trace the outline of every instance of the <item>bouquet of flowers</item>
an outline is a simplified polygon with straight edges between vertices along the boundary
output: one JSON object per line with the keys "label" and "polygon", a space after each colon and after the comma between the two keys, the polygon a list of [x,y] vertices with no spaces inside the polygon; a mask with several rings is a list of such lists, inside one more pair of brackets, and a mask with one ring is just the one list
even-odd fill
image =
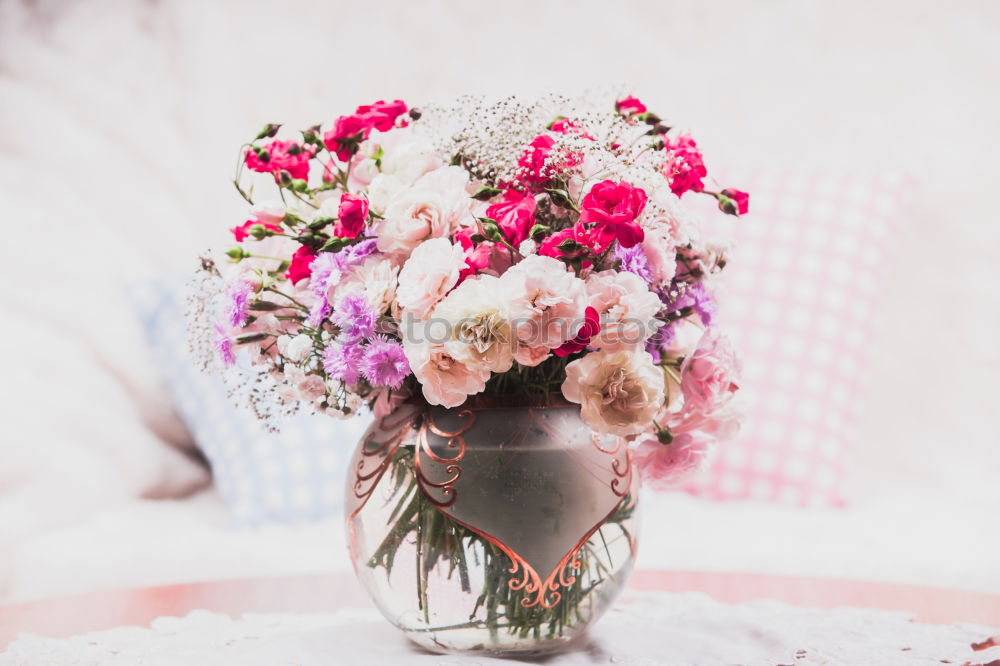
{"label": "bouquet of flowers", "polygon": [[[409,398],[452,408],[479,394],[545,397],[555,394],[580,405],[582,418],[592,431],[628,439],[644,476],[658,484],[668,484],[698,465],[710,443],[734,434],[739,419],[731,399],[737,388],[739,366],[730,342],[714,326],[713,284],[726,263],[726,246],[704,241],[680,200],[691,195],[712,196],[724,214],[746,214],[749,196],[736,189],[711,188],[701,153],[693,138],[672,128],[635,97],[599,101],[551,96],[530,104],[511,97],[491,104],[467,97],[451,105],[411,108],[401,100],[379,101],[284,139],[272,123],[241,149],[235,185],[250,206],[249,219],[231,230],[236,243],[222,261],[203,258],[204,280],[196,306],[196,336],[228,367],[242,350],[255,377],[247,383],[251,403],[262,419],[303,406],[336,417],[354,416],[365,405],[381,416]],[[259,200],[254,193],[262,184],[274,193]]]}

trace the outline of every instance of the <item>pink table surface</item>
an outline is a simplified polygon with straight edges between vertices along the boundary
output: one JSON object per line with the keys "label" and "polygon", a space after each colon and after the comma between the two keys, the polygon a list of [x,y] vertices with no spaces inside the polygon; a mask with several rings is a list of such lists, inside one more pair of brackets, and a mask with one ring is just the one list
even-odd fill
{"label": "pink table surface", "polygon": [[[126,625],[145,626],[159,616],[182,616],[195,609],[205,609],[237,616],[247,612],[323,612],[345,607],[368,607],[370,602],[350,573],[216,581],[145,588],[111,590],[35,602],[0,606],[0,646],[6,647],[21,631],[59,638]],[[910,611],[920,623],[943,624],[967,622],[1000,627],[1000,595],[927,587],[846,580],[754,574],[637,570],[629,583],[634,590],[701,591],[722,602],[733,603],[765,598],[775,599],[799,606],[830,608],[841,606]]]}

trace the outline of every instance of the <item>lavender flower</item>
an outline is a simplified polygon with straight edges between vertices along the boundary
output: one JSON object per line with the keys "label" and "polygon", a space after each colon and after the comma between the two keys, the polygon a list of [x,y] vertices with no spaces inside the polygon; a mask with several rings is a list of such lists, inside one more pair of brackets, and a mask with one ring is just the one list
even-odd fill
{"label": "lavender flower", "polygon": [[630,272],[636,274],[647,283],[653,282],[653,274],[641,244],[637,244],[630,248],[624,248],[620,244],[616,244],[614,251],[615,258],[620,261],[620,270]]}
{"label": "lavender flower", "polygon": [[330,253],[320,253],[313,261],[310,266],[311,273],[309,287],[314,297],[314,301],[306,322],[308,326],[317,327],[330,314],[331,308],[327,296],[330,287],[338,283],[343,275],[335,256]]}
{"label": "lavender flower", "polygon": [[717,309],[713,299],[702,283],[690,283],[674,280],[669,288],[658,291],[661,300],[666,306],[666,313],[670,315],[681,311],[685,309],[689,309],[698,315],[703,325],[712,326],[714,322],[714,316]]}
{"label": "lavender flower", "polygon": [[243,327],[247,322],[249,310],[249,298],[254,289],[253,285],[245,281],[240,280],[231,285],[227,293],[228,301],[225,314],[227,320],[232,327]]}
{"label": "lavender flower", "polygon": [[333,343],[323,351],[323,367],[331,378],[343,381],[346,385],[355,385],[360,377],[360,370],[361,362],[364,356],[364,350],[359,344],[353,343],[342,344],[338,343]]}
{"label": "lavender flower", "polygon": [[226,367],[234,365],[236,361],[236,358],[233,347],[233,341],[226,331],[226,330],[216,323],[215,328],[216,334],[213,339],[213,343],[220,358]]}
{"label": "lavender flower", "polygon": [[378,335],[373,338],[371,342],[365,349],[365,354],[361,364],[361,370],[366,379],[374,386],[385,386],[394,389],[398,389],[404,380],[410,373],[410,368],[405,353],[401,344],[382,335]]}
{"label": "lavender flower", "polygon": [[357,342],[369,338],[374,333],[377,315],[368,302],[366,297],[361,291],[355,291],[346,295],[339,303],[337,309],[331,316],[331,321],[341,329],[341,338],[346,342]]}

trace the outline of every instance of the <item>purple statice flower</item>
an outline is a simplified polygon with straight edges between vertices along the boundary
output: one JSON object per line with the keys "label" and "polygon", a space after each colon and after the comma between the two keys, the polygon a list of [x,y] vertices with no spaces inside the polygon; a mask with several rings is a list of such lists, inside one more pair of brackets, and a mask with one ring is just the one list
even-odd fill
{"label": "purple statice flower", "polygon": [[310,266],[310,277],[309,288],[314,297],[313,303],[306,324],[316,328],[330,314],[331,308],[328,298],[329,289],[340,281],[342,272],[335,255],[331,253],[320,253],[312,262]]}
{"label": "purple statice flower", "polygon": [[361,371],[365,378],[374,386],[398,389],[404,380],[410,373],[410,369],[402,344],[383,335],[379,335],[374,337],[365,349],[365,353],[361,365]]}
{"label": "purple statice flower", "polygon": [[663,326],[659,327],[653,335],[646,341],[646,351],[652,356],[654,363],[659,363],[662,359],[663,355],[669,347],[675,336],[675,326],[676,322],[668,322]]}
{"label": "purple statice flower", "polygon": [[702,283],[688,283],[675,280],[671,283],[670,287],[659,291],[658,295],[666,307],[665,312],[669,315],[688,308],[698,315],[703,325],[708,326],[713,325],[716,308],[714,301]]}
{"label": "purple statice flower", "polygon": [[649,264],[648,259],[640,243],[630,248],[624,248],[620,244],[616,244],[614,251],[614,257],[620,261],[620,270],[634,273],[644,280],[647,284],[653,282],[653,274]]}
{"label": "purple statice flower", "polygon": [[350,343],[345,344],[334,342],[323,351],[323,367],[331,378],[342,381],[348,385],[355,385],[360,377],[361,362],[364,357],[364,350],[360,344]]}
{"label": "purple statice flower", "polygon": [[242,327],[246,324],[249,312],[250,296],[254,290],[253,285],[240,279],[230,286],[227,292],[227,296],[228,300],[225,311],[226,319],[231,327]]}
{"label": "purple statice flower", "polygon": [[348,294],[341,299],[336,309],[331,316],[331,321],[342,330],[340,336],[345,342],[357,342],[370,337],[374,332],[377,319],[377,315],[370,305],[364,293],[357,290]]}
{"label": "purple statice flower", "polygon": [[236,358],[233,346],[233,341],[224,328],[216,323],[215,329],[216,334],[213,339],[213,343],[220,358],[225,366],[231,366],[235,364]]}

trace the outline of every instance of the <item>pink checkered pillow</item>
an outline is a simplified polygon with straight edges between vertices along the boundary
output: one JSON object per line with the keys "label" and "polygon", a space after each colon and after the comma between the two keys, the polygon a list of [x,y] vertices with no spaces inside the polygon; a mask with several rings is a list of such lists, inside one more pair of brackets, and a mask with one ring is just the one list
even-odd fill
{"label": "pink checkered pillow", "polygon": [[854,441],[861,402],[856,398],[869,355],[870,328],[877,313],[877,298],[890,232],[907,200],[911,200],[912,182],[900,176],[884,175],[865,179],[827,173],[729,171],[726,180],[751,193],[750,216],[713,223],[708,233],[730,236],[737,243],[724,273],[719,324],[734,340],[743,357],[743,393],[748,405],[747,419],[738,439],[720,444],[710,465],[686,490],[718,499],[763,499],[802,505],[842,506],[845,456],[849,442]]}

